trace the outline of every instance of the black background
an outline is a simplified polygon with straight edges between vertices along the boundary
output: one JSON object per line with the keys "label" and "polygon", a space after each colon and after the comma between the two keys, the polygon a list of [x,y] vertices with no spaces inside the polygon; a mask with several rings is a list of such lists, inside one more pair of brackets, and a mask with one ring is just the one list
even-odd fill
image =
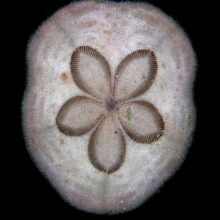
{"label": "black background", "polygon": [[[1,121],[8,121],[2,127],[4,128],[3,139],[6,138],[6,142],[2,146],[2,175],[1,182],[6,183],[6,186],[2,188],[2,200],[5,206],[4,210],[7,210],[7,216],[12,215],[25,218],[49,216],[52,217],[59,217],[63,219],[83,217],[91,217],[98,218],[103,217],[82,212],[70,206],[64,202],[37,169],[31,160],[26,150],[21,128],[21,102],[26,82],[26,74],[25,53],[28,41],[30,37],[41,23],[61,7],[69,3],[71,1],[59,0],[38,0],[29,2],[11,1],[7,3],[1,4],[1,68],[1,76],[7,79],[1,78],[2,98],[2,109],[7,111],[3,115]],[[153,4],[175,19],[183,28],[190,37],[198,59],[198,65],[197,74],[194,86],[194,98],[197,110],[197,125],[193,141],[187,157],[179,170],[151,199],[135,210],[119,216],[104,216],[108,218],[118,217],[122,218],[135,217],[144,217],[150,219],[161,217],[169,217],[173,218],[197,216],[209,215],[213,214],[214,208],[213,196],[209,185],[212,180],[209,164],[213,155],[211,143],[207,136],[210,131],[208,112],[211,100],[210,90],[211,88],[211,78],[207,77],[216,72],[213,62],[211,49],[215,48],[213,36],[215,32],[213,28],[214,15],[213,11],[214,7],[212,0],[207,3],[187,1],[174,1],[168,0],[164,1],[154,0],[147,1]]]}

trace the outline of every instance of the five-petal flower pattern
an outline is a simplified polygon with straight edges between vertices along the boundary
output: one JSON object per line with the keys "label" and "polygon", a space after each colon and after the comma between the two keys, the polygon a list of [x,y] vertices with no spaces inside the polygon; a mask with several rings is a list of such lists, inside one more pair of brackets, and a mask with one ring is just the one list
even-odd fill
{"label": "five-petal flower pattern", "polygon": [[156,141],[163,135],[164,129],[164,122],[162,116],[154,105],[144,100],[136,100],[135,98],[148,90],[154,81],[157,73],[157,61],[154,52],[149,50],[144,49],[135,51],[125,57],[119,64],[113,77],[111,73],[111,69],[105,57],[100,54],[97,50],[87,46],[79,46],[72,54],[70,65],[71,72],[73,80],[80,89],[88,95],[86,96],[76,96],[71,98],[64,103],[57,114],[56,123],[59,131],[68,136],[79,136],[85,134],[93,129],[88,145],[88,155],[91,162],[97,170],[110,174],[118,170],[122,165],[124,161],[126,152],[126,141],[124,136],[125,132],[134,142],[149,144]]}

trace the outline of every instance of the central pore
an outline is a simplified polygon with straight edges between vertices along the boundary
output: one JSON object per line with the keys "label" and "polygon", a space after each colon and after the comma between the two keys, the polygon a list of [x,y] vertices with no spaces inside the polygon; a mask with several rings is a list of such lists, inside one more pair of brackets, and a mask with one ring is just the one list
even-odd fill
{"label": "central pore", "polygon": [[106,98],[106,102],[105,105],[108,111],[110,111],[114,110],[117,104],[117,102],[111,98],[107,99]]}

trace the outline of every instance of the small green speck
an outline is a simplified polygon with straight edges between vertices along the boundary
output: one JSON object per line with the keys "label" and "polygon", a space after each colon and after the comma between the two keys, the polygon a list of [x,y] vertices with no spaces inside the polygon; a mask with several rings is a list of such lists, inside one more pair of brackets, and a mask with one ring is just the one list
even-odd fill
{"label": "small green speck", "polygon": [[126,110],[126,117],[128,121],[131,121],[132,117],[131,107],[129,106]]}
{"label": "small green speck", "polygon": [[142,76],[144,80],[148,77],[147,76],[146,74],[142,74],[144,75]]}

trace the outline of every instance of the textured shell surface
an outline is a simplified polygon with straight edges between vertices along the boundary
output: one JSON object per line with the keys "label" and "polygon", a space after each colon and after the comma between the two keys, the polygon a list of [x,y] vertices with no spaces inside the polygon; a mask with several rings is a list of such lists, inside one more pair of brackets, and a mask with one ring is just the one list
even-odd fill
{"label": "textured shell surface", "polygon": [[189,38],[174,20],[159,9],[147,3],[81,1],[72,3],[60,9],[44,22],[33,35],[28,45],[27,56],[28,81],[22,105],[22,115],[24,135],[28,151],[39,169],[61,196],[65,200],[72,206],[84,211],[100,214],[105,213],[113,214],[126,212],[139,206],[152,196],[176,171],[183,161],[189,148],[196,121],[196,116],[192,91],[195,74],[196,60]]}

